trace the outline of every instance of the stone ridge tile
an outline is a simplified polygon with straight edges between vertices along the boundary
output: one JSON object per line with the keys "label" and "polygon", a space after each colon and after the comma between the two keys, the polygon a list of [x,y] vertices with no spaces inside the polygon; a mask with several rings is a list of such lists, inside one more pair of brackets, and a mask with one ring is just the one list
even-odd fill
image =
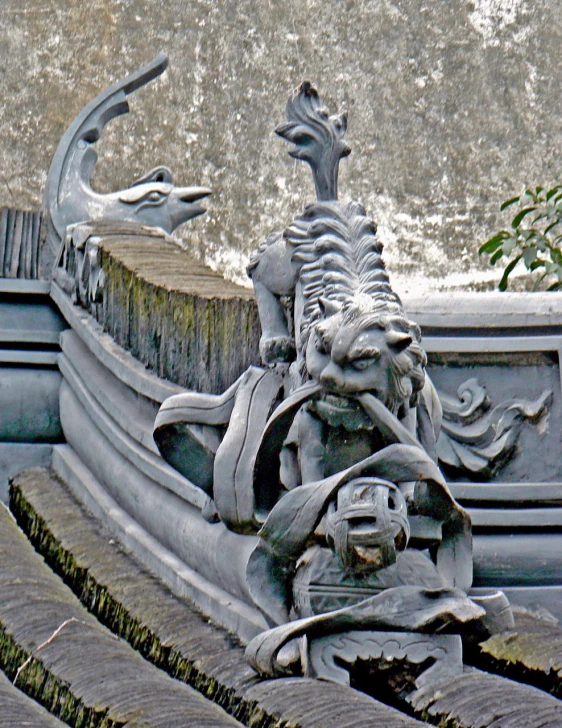
{"label": "stone ridge tile", "polygon": [[464,674],[417,692],[414,706],[417,714],[439,725],[467,728],[541,728],[562,726],[562,703],[555,698],[538,689],[471,668],[465,668]]}
{"label": "stone ridge tile", "polygon": [[101,237],[101,246],[105,254],[127,269],[134,272],[136,277],[150,285],[164,288],[169,291],[208,297],[254,299],[253,289],[243,287],[225,279],[221,274],[214,271],[174,243],[158,237],[116,235]]}
{"label": "stone ridge tile", "polygon": [[[103,306],[88,307],[90,314],[116,342],[158,375],[189,390],[222,393],[253,364],[259,364],[259,318],[252,292],[229,283],[217,275],[197,270],[181,250],[165,248],[161,255],[155,250],[151,253],[142,245],[134,256],[122,260],[127,248],[120,244],[112,251],[104,248],[101,264],[106,274],[106,293]],[[232,339],[232,330],[237,330],[249,345],[241,350]]]}
{"label": "stone ridge tile", "polygon": [[484,666],[514,679],[524,680],[552,693],[558,697],[562,697],[562,630],[558,624],[522,609],[514,609],[515,627],[512,631],[492,636],[480,645],[480,661]]}
{"label": "stone ridge tile", "polygon": [[267,680],[253,687],[247,693],[248,698],[256,701],[262,709],[275,714],[282,714],[289,725],[297,725],[301,728],[352,728],[359,727],[368,728],[414,728],[425,724],[381,703],[374,703],[378,709],[373,709],[373,700],[365,694],[342,685],[303,678],[287,678],[282,680]]}
{"label": "stone ridge tile", "polygon": [[[229,634],[212,624],[185,602],[173,596],[159,580],[147,572],[131,555],[127,554],[106,528],[84,512],[82,508],[54,473],[34,468],[14,478],[14,489],[20,491],[36,513],[43,519],[64,551],[71,554],[80,573],[74,579],[67,573],[63,577],[68,582],[73,580],[72,589],[83,588],[78,597],[89,606],[88,584],[84,582],[85,573],[110,594],[122,611],[122,615],[105,615],[104,608],[107,598],[103,596],[104,602],[93,605],[92,610],[108,627],[113,618],[123,616],[122,629],[127,630],[127,621],[131,618],[157,636],[163,647],[181,652],[216,679],[225,679],[224,671],[228,671],[229,687],[240,691],[257,680],[256,674],[245,661],[243,647]],[[42,544],[35,543],[33,532],[30,539],[50,563],[52,554],[44,553]],[[128,640],[135,636],[124,634]],[[48,488],[44,482],[48,477]]]}
{"label": "stone ridge tile", "polygon": [[0,552],[3,556],[0,566],[0,664],[11,680],[16,679],[30,696],[39,700],[58,717],[78,727],[108,727],[115,724],[151,728],[171,728],[189,725],[217,727],[241,725],[218,706],[207,700],[187,685],[172,678],[146,661],[127,644],[100,625],[94,617],[85,610],[70,590],[47,566],[39,554],[35,552],[6,509],[2,507],[0,511]]}
{"label": "stone ridge tile", "polygon": [[[103,586],[105,602],[112,598],[119,602],[123,610],[121,627],[126,638],[127,619],[137,621],[137,631],[151,632],[154,637],[152,652],[145,652],[148,658],[219,702],[240,719],[257,728],[276,727],[313,728],[345,728],[349,726],[411,728],[424,724],[368,696],[344,686],[301,678],[262,681],[246,663],[243,648],[233,636],[211,623],[186,602],[172,595],[161,582],[150,574],[116,543],[111,534],[98,520],[89,515],[54,473],[46,469],[33,469],[18,475],[12,482],[11,499],[12,509],[25,532],[51,565],[59,569],[62,563],[75,575],[68,578],[86,604],[93,598],[85,583],[88,578]],[[186,669],[169,650],[175,650],[193,669]],[[97,615],[101,605],[93,603],[93,610]],[[79,585],[78,571],[84,583]],[[110,629],[120,628],[113,622]]]}
{"label": "stone ridge tile", "polygon": [[65,728],[65,724],[53,716],[44,708],[15,687],[2,671],[0,671],[0,728],[55,728]]}

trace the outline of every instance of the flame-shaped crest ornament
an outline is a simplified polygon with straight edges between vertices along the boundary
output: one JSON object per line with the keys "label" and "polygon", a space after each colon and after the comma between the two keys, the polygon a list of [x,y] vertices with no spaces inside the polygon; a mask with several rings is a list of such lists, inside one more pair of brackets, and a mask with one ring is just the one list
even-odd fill
{"label": "flame-shaped crest ornament", "polygon": [[304,161],[310,165],[313,175],[318,201],[337,201],[339,161],[351,153],[351,148],[344,139],[347,128],[347,111],[330,117],[328,112],[322,105],[316,89],[308,81],[304,81],[289,100],[286,109],[287,121],[277,126],[275,130],[278,135],[293,143],[295,147],[289,154],[294,158]]}

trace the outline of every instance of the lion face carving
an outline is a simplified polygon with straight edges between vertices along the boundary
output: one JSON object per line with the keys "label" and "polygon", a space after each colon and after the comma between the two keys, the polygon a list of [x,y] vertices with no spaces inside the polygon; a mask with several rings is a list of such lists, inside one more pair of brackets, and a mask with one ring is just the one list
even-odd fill
{"label": "lion face carving", "polygon": [[398,311],[375,309],[372,299],[364,300],[360,297],[341,304],[327,301],[321,302],[325,317],[314,323],[307,338],[305,361],[308,376],[322,385],[325,393],[315,404],[317,414],[335,427],[359,407],[354,397],[365,392],[371,393],[391,411],[399,417],[417,403],[417,397],[424,385],[426,357],[419,343],[420,335],[418,326],[410,322]]}

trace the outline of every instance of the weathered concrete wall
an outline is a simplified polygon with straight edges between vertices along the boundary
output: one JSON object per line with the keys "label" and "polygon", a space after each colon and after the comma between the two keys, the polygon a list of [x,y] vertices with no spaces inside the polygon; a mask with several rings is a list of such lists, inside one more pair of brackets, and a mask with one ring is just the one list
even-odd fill
{"label": "weathered concrete wall", "polygon": [[305,77],[316,83],[330,108],[346,106],[350,113],[349,137],[354,153],[342,166],[342,193],[362,200],[379,223],[391,271],[410,276],[409,283],[401,276],[398,288],[412,287],[420,271],[424,286],[439,281],[474,281],[478,276],[477,247],[498,226],[498,203],[527,183],[557,182],[562,144],[562,70],[557,62],[562,34],[562,23],[557,0],[456,0],[306,0],[165,0],[2,0],[0,7],[0,159],[0,205],[35,208],[39,203],[48,165],[61,134],[80,108],[105,86],[149,60],[161,48],[169,52],[171,64],[166,76],[132,98],[132,116],[115,121],[104,138],[96,182],[101,190],[117,189],[156,163],[167,163],[183,182],[207,184],[215,190],[207,215],[184,228],[183,239],[226,273],[242,273],[245,257],[271,228],[285,225],[313,194],[308,172],[287,157],[287,145],[273,136],[273,126],[283,119],[286,94]]}

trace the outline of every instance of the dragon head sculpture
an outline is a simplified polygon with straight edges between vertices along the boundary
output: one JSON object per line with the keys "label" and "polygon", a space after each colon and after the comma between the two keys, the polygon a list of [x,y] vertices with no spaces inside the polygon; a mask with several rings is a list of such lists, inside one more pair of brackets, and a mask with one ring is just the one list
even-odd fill
{"label": "dragon head sculpture", "polygon": [[129,188],[106,194],[95,192],[90,182],[98,157],[95,146],[108,122],[129,111],[127,96],[163,73],[169,63],[165,53],[160,53],[147,65],[111,86],[84,107],[65,132],[54,155],[48,175],[43,197],[43,211],[47,224],[47,247],[50,253],[47,257],[54,258],[59,250],[67,226],[81,222],[107,220],[134,222],[161,229],[170,234],[180,225],[206,211],[196,203],[212,192],[205,187],[180,187],[175,185],[171,171],[166,167],[160,165],[132,183]]}

